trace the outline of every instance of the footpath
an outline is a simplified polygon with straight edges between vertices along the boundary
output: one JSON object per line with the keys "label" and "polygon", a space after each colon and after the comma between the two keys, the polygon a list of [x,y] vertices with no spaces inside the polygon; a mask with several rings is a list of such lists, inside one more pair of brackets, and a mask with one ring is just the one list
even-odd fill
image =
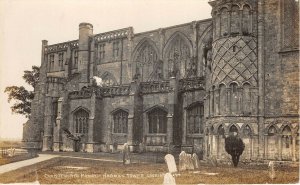
{"label": "footpath", "polygon": [[23,167],[28,166],[41,162],[55,158],[60,156],[56,155],[44,154],[39,154],[39,156],[35,158],[22,161],[15,162],[3,165],[0,166],[0,175],[4,173],[18,169]]}
{"label": "footpath", "polygon": [[[51,159],[58,158],[56,159],[67,158],[71,158],[89,160],[101,161],[122,163],[122,157],[123,159],[122,153],[112,153],[114,154],[108,153],[91,153],[73,152],[44,152],[37,155],[39,156],[35,158],[22,161],[15,162],[3,165],[0,166],[0,176],[4,173],[20,169],[20,168],[28,166],[37,164],[38,163],[47,161]],[[136,154],[132,153],[132,163],[145,163],[160,162],[164,162],[164,155],[160,154],[158,157],[158,154],[150,153]]]}

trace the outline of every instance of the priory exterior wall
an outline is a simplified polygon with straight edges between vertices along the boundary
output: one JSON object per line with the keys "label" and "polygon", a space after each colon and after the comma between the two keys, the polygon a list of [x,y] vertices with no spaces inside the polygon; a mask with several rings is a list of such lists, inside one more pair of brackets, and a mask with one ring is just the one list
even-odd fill
{"label": "priory exterior wall", "polygon": [[[28,148],[41,150],[103,152],[116,147],[121,150],[123,143],[128,143],[132,151],[136,151],[142,142],[147,151],[168,151],[183,150],[196,153],[203,158],[215,156],[219,161],[229,158],[224,149],[224,138],[236,131],[246,145],[242,160],[298,160],[299,143],[299,7],[296,0],[279,1],[275,0],[215,0],[208,3],[212,6],[212,18],[135,34],[132,27],[97,34],[93,33],[93,25],[89,23],[80,23],[78,40],[49,45],[47,40],[42,41],[40,82],[35,88],[35,97],[32,103],[32,113],[29,121],[24,125],[23,140]],[[102,85],[97,87],[94,77],[102,78]],[[72,140],[66,131],[75,137],[80,138],[80,142]]]}

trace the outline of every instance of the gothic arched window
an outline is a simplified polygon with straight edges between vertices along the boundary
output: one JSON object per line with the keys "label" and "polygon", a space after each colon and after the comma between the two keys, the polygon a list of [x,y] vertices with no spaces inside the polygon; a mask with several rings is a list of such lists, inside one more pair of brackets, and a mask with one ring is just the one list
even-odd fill
{"label": "gothic arched window", "polygon": [[198,105],[193,106],[187,109],[187,122],[188,132],[191,134],[197,134],[203,133],[203,125],[204,109],[202,104],[198,104]]}
{"label": "gothic arched window", "polygon": [[149,133],[166,133],[167,129],[167,112],[166,112],[163,110],[158,108],[154,108],[156,109],[152,110],[148,113],[149,125]]}
{"label": "gothic arched window", "polygon": [[114,133],[127,133],[128,127],[128,114],[127,112],[123,110],[120,110],[116,112],[113,115],[113,119],[114,127],[113,125],[114,129]]}
{"label": "gothic arched window", "polygon": [[197,68],[196,64],[191,59],[190,47],[182,37],[184,37],[179,34],[178,34],[171,40],[166,54],[167,58],[168,66],[168,72],[169,76],[175,76],[178,74],[180,78],[182,78],[188,75],[192,76],[195,75]]}
{"label": "gothic arched window", "polygon": [[232,83],[231,85],[230,83],[231,95],[231,113],[233,114],[237,114],[239,109],[239,102],[240,98],[238,92],[238,85],[236,83]]}
{"label": "gothic arched window", "polygon": [[81,109],[74,113],[74,114],[75,130],[74,128],[75,132],[75,133],[79,134],[83,134],[88,133],[88,124],[89,116],[88,112],[82,109]]}
{"label": "gothic arched window", "polygon": [[135,56],[134,60],[136,63],[136,75],[138,75],[142,81],[148,81],[151,76],[154,71],[155,73],[155,67],[157,67],[158,57],[158,55],[155,49],[148,41],[144,41],[138,49],[137,51],[137,55]]}

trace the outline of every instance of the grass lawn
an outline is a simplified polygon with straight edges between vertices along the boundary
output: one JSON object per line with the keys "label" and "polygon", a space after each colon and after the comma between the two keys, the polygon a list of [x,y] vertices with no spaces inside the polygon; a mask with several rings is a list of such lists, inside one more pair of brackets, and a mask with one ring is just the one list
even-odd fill
{"label": "grass lawn", "polygon": [[17,161],[21,161],[34,158],[38,156],[36,154],[24,153],[25,154],[18,155],[11,157],[0,158],[0,166],[3,165],[10,163],[17,162]]}
{"label": "grass lawn", "polygon": [[[69,158],[61,158],[59,160],[54,158],[51,164],[48,160],[48,165],[37,164],[29,167],[25,167],[15,171],[0,175],[0,183],[27,182],[32,182],[37,180],[41,183],[52,184],[70,184],[74,183],[79,184],[88,184],[86,183],[103,184],[162,184],[164,175],[168,170],[166,164],[162,163],[137,164],[124,165],[121,163]],[[273,181],[269,178],[267,165],[247,165],[240,165],[239,167],[235,168],[228,166],[213,167],[207,164],[202,163],[200,169],[192,171],[186,171],[175,174],[175,179],[177,184],[232,184],[257,183],[261,184],[268,183],[297,183],[299,180],[299,168],[297,165],[289,166],[281,166],[277,165],[276,170],[276,177]]]}

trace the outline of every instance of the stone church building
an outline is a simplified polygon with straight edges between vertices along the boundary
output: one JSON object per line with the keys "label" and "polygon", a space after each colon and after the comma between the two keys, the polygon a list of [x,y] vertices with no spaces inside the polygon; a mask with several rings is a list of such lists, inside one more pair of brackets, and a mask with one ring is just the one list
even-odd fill
{"label": "stone church building", "polygon": [[[213,156],[221,160],[227,156],[224,147],[224,138],[236,132],[246,145],[242,158],[248,160],[298,160],[299,140],[299,8],[297,0],[210,0],[212,18],[135,34],[132,27],[97,34],[93,33],[93,25],[89,23],[79,23],[79,39],[50,45],[46,40],[42,40],[41,69],[40,80],[35,89],[35,95],[32,105],[32,111],[30,119],[24,126],[23,140],[28,148],[34,148],[46,151],[72,151],[101,152],[106,151],[108,147],[121,149],[124,143],[128,143],[132,151],[136,151],[142,142],[146,151],[162,151],[183,150],[187,152],[198,152],[203,159]],[[102,84],[96,84],[94,78],[102,78]]]}

